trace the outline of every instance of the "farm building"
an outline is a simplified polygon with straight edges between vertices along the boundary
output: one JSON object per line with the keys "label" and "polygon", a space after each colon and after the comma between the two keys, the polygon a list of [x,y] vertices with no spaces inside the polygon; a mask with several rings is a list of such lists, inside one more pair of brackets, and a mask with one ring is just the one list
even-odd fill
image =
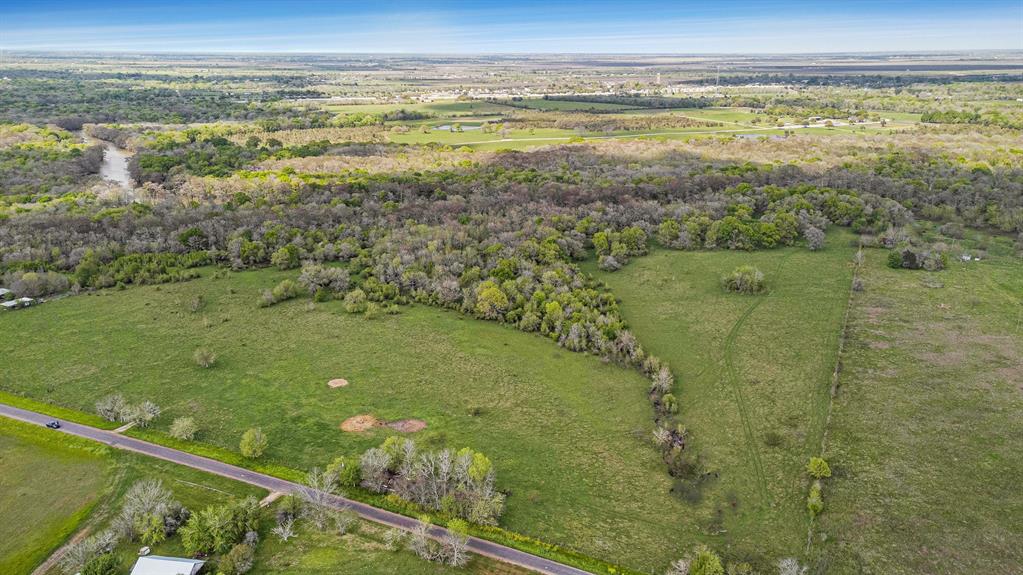
{"label": "farm building", "polygon": [[139,558],[132,570],[130,575],[194,575],[199,572],[205,561],[191,559],[157,556],[147,556]]}
{"label": "farm building", "polygon": [[0,301],[8,299],[10,297],[12,297],[12,291],[6,288],[0,288]]}

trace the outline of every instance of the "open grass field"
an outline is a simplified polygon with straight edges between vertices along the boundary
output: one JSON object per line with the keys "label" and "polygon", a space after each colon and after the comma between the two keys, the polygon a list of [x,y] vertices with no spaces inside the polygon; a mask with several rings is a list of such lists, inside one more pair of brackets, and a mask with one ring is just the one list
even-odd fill
{"label": "open grass field", "polygon": [[1004,239],[990,242],[986,261],[965,263],[953,261],[949,270],[933,273],[889,269],[885,264],[886,251],[869,251],[863,273],[866,291],[855,295],[839,390],[836,396],[826,453],[835,475],[825,487],[825,510],[813,544],[832,557],[832,573],[990,573],[1023,574],[1023,490],[1023,317],[1023,267]]}
{"label": "open grass field", "polygon": [[[236,482],[144,456],[114,450],[100,444],[0,417],[0,459],[2,466],[0,498],[5,514],[0,530],[4,537],[0,549],[0,573],[17,575],[29,573],[74,534],[81,531],[95,533],[104,528],[119,507],[120,498],[133,483],[142,479],[159,478],[185,506],[193,509],[219,502],[225,497],[264,496],[265,491]],[[122,550],[125,556],[125,568],[129,566],[138,545],[125,544]],[[176,544],[167,542],[167,550]]]}
{"label": "open grass field", "polygon": [[[250,496],[263,497],[267,492],[241,483],[139,455],[113,450],[99,444],[0,418],[0,460],[2,468],[0,498],[6,517],[0,528],[0,573],[7,575],[28,574],[75,532],[97,533],[105,528],[120,506],[122,494],[137,480],[159,478],[186,507],[195,510],[230,499]],[[285,543],[268,533],[273,524],[271,507],[262,528],[264,538],[258,547],[253,574],[333,574],[342,566],[346,573],[373,575],[396,573],[415,575],[442,575],[461,573],[496,575],[521,575],[526,571],[475,556],[464,570],[425,562],[406,550],[394,551],[384,549],[384,528],[361,520],[345,537],[300,527],[297,537]],[[124,541],[116,550],[125,573],[132,567],[140,544]],[[177,536],[152,547],[155,555],[185,556]],[[49,572],[55,575],[60,572],[56,567]]]}
{"label": "open grass field", "polygon": [[3,518],[0,522],[0,573],[19,575],[29,573],[68,537],[72,534],[93,508],[104,488],[108,470],[107,462],[101,455],[84,448],[69,448],[47,442],[38,437],[12,433],[7,420],[0,420],[0,507],[3,511]]}
{"label": "open grass field", "polygon": [[321,532],[305,527],[299,529],[297,537],[285,543],[273,536],[266,537],[258,548],[257,561],[251,575],[334,575],[340,573],[347,575],[383,575],[387,574],[418,575],[526,575],[531,572],[513,566],[476,556],[462,569],[424,561],[407,550],[387,550],[384,537],[387,528],[361,520],[353,530],[343,536]]}
{"label": "open grass field", "polygon": [[583,112],[590,111],[613,111],[626,110],[634,107],[626,105],[600,102],[592,102],[561,100],[549,100],[539,98],[535,99],[525,99],[513,102],[514,107],[526,107],[534,110],[549,111],[579,111]]}
{"label": "open grass field", "polygon": [[[695,520],[690,534],[733,556],[767,557],[802,556],[807,530],[805,463],[819,449],[828,403],[830,380],[835,364],[838,338],[851,282],[851,234],[844,230],[831,230],[826,249],[815,253],[802,248],[785,248],[751,253],[724,251],[683,252],[660,250],[632,262],[619,272],[598,274],[621,299],[624,316],[644,346],[671,366],[676,375],[676,391],[681,405],[680,418],[691,432],[693,452],[698,454],[706,479],[702,489],[689,494],[695,502],[688,512]],[[720,276],[743,264],[752,264],[764,271],[771,292],[762,296],[727,295],[718,284]]]}
{"label": "open grass field", "polygon": [[401,109],[432,114],[438,117],[452,117],[501,114],[512,110],[512,108],[484,101],[471,101],[440,100],[433,102],[422,103],[368,104],[339,105],[335,104],[322,104],[324,109],[337,114],[368,113],[378,113],[401,110]]}
{"label": "open grass field", "polygon": [[[0,330],[17,336],[21,344],[10,349],[0,367],[2,390],[89,412],[100,397],[119,392],[132,402],[151,399],[164,409],[154,428],[166,431],[176,416],[193,415],[201,426],[199,441],[237,452],[240,435],[249,427],[261,426],[271,441],[265,460],[303,469],[324,465],[337,455],[359,453],[395,432],[383,428],[364,433],[343,433],[338,427],[348,417],[370,413],[383,420],[423,419],[429,427],[413,437],[427,446],[473,447],[488,454],[497,468],[500,488],[510,492],[503,526],[634,567],[661,570],[693,543],[684,537],[669,537],[694,521],[688,506],[669,493],[670,480],[649,441],[652,414],[645,395],[648,383],[638,373],[602,363],[595,358],[562,350],[543,338],[434,308],[406,306],[400,315],[371,320],[343,313],[341,302],[325,303],[308,312],[304,301],[291,301],[269,308],[257,308],[258,292],[297,272],[258,271],[229,274],[228,278],[212,279],[212,270],[204,270],[205,278],[186,283],[105,291],[96,295],[71,297],[0,317]],[[218,354],[216,367],[202,370],[191,357],[200,345]],[[326,382],[333,378],[348,378],[350,386],[331,390]],[[190,301],[200,294],[207,303],[199,312],[190,312]]]}

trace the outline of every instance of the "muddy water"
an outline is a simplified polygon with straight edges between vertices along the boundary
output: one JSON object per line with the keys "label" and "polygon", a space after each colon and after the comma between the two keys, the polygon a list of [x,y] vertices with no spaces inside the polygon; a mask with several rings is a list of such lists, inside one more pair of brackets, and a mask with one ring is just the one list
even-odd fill
{"label": "muddy water", "polygon": [[104,146],[104,156],[100,171],[100,175],[105,179],[116,183],[126,190],[132,190],[134,186],[129,175],[128,168],[128,162],[131,156],[129,151],[119,148],[112,143],[100,140],[84,134],[81,136],[85,142],[89,144],[98,144]]}

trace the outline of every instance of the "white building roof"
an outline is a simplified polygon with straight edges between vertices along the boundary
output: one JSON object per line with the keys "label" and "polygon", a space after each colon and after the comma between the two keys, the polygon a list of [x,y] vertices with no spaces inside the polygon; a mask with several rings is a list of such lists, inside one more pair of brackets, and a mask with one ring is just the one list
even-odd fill
{"label": "white building roof", "polygon": [[7,308],[11,308],[15,307],[19,305],[19,302],[15,300],[10,300],[12,301],[7,301],[0,303],[0,306]]}
{"label": "white building roof", "polygon": [[138,559],[131,572],[131,575],[195,575],[203,565],[204,561],[191,559],[157,556],[146,556]]}
{"label": "white building roof", "polygon": [[11,290],[6,288],[0,288],[0,296],[5,295],[11,292]]}

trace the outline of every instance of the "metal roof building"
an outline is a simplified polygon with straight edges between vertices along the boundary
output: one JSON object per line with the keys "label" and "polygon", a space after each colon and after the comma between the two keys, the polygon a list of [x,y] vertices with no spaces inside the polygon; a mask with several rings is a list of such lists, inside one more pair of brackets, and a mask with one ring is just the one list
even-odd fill
{"label": "metal roof building", "polygon": [[131,575],[195,575],[200,569],[205,561],[191,559],[157,556],[147,556],[145,557],[140,557],[131,571]]}

